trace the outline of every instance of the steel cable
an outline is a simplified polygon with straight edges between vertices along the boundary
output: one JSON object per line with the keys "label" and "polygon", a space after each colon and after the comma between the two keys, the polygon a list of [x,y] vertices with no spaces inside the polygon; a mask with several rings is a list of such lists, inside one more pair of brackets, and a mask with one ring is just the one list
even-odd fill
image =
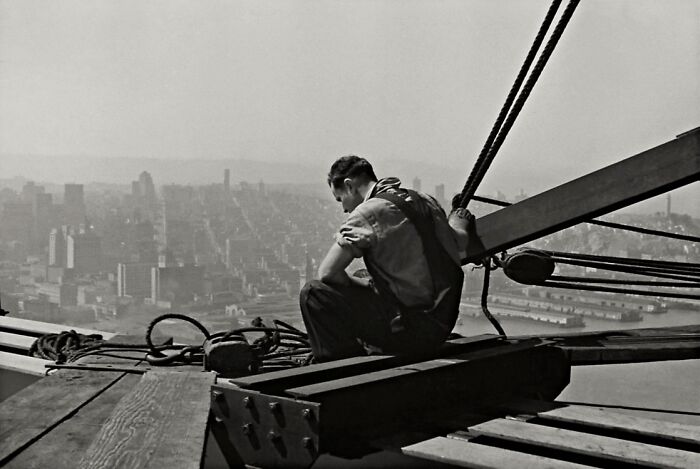
{"label": "steel cable", "polygon": [[[503,124],[522,85],[551,24],[561,3],[561,0],[554,0],[550,6],[522,65],[492,128],[482,149],[466,182],[462,194],[466,193],[472,186],[480,168],[484,163],[492,146],[493,142],[497,136]],[[462,202],[459,204],[462,208],[466,207],[466,203]]]}
{"label": "steel cable", "polygon": [[633,289],[612,288],[610,287],[596,286],[546,281],[540,285],[542,286],[549,287],[581,290],[616,293],[623,293],[644,296],[667,297],[672,298],[691,299],[700,300],[700,295],[696,295],[657,291],[652,291]]}
{"label": "steel cable", "polygon": [[465,208],[473,196],[503,143],[524,105],[568,24],[580,0],[570,0],[553,31],[524,86],[508,115],[484,158],[473,169],[474,176],[470,175],[461,194],[459,207]]}

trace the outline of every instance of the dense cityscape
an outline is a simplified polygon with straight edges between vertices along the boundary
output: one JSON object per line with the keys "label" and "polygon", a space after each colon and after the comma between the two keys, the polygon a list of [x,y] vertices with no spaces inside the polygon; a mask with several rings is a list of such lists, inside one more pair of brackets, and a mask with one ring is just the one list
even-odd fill
{"label": "dense cityscape", "polygon": [[[218,331],[246,323],[256,316],[283,318],[299,325],[298,292],[306,280],[312,278],[344,215],[334,200],[267,186],[264,182],[231,184],[230,171],[225,169],[222,183],[201,186],[163,185],[158,190],[150,174],[144,171],[126,188],[107,187],[86,192],[84,184],[65,183],[62,193],[49,193],[44,186],[28,180],[19,192],[6,187],[0,190],[2,217],[0,228],[0,299],[3,309],[12,316],[139,335],[148,322],[163,312],[189,313]],[[582,224],[538,241],[532,245],[545,249],[637,258],[699,262],[700,249],[696,243],[673,241]],[[573,298],[521,286],[500,275],[493,278],[491,297],[497,315],[513,316],[571,327],[583,325],[582,318],[565,319],[575,311],[571,304],[580,303],[576,314],[622,321],[640,319],[640,315],[625,316],[591,296]],[[671,213],[669,196],[667,212],[650,215],[614,215],[617,221],[681,233],[698,233],[698,223],[689,216]],[[466,275],[462,313],[475,316],[482,275]],[[628,309],[647,310],[654,301],[628,299]],[[436,186],[433,195],[447,207],[444,185]],[[489,207],[476,203],[473,208],[477,215],[485,214]],[[580,273],[581,268],[563,266],[562,273]],[[411,187],[421,190],[421,180],[415,177]],[[506,201],[506,194],[498,193],[495,197]],[[513,201],[527,197],[520,193]]]}

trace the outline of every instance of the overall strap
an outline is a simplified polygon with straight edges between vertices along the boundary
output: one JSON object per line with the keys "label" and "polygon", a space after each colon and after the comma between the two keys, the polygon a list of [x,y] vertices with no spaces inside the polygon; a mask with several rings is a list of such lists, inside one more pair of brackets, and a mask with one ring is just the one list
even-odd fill
{"label": "overall strap", "polygon": [[[435,292],[439,294],[438,285],[435,285],[435,281],[439,274],[439,271],[447,266],[441,265],[440,259],[449,258],[435,232],[433,219],[430,212],[423,211],[420,213],[415,209],[413,204],[409,202],[394,192],[383,192],[372,197],[381,198],[392,203],[399,208],[416,229],[421,239],[425,253],[426,260],[428,264]],[[412,190],[405,190],[417,204],[422,202],[419,194]]]}

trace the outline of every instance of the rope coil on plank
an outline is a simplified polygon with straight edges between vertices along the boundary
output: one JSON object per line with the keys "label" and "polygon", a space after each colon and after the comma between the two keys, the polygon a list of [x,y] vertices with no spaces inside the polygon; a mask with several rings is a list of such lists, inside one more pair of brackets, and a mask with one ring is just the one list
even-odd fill
{"label": "rope coil on plank", "polygon": [[260,317],[254,319],[251,326],[232,329],[211,334],[198,320],[185,315],[173,313],[160,316],[151,321],[146,332],[146,340],[150,352],[146,358],[151,365],[159,366],[172,365],[182,362],[189,364],[204,356],[204,344],[195,346],[174,346],[164,354],[154,346],[151,336],[155,327],[158,323],[168,319],[176,319],[185,321],[197,327],[205,336],[205,342],[210,341],[214,344],[225,342],[247,342],[244,333],[262,333],[262,336],[256,338],[250,346],[252,353],[252,362],[249,367],[250,372],[268,371],[270,367],[285,368],[306,365],[312,360],[311,349],[307,334],[280,320],[273,320],[273,327],[266,326]]}
{"label": "rope coil on plank", "polygon": [[72,361],[76,355],[82,353],[102,347],[105,342],[100,334],[82,334],[78,333],[74,330],[68,330],[55,334],[46,334],[36,339],[32,344],[28,352],[29,356],[50,360],[60,364]]}

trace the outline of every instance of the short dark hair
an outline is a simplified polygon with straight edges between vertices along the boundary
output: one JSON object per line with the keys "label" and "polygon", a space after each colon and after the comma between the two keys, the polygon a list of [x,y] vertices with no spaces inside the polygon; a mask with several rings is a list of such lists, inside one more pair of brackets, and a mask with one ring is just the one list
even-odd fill
{"label": "short dark hair", "polygon": [[332,165],[327,180],[328,184],[336,189],[342,186],[342,183],[345,178],[351,178],[359,176],[364,176],[370,181],[378,181],[371,164],[366,159],[353,155],[348,155],[337,159]]}

